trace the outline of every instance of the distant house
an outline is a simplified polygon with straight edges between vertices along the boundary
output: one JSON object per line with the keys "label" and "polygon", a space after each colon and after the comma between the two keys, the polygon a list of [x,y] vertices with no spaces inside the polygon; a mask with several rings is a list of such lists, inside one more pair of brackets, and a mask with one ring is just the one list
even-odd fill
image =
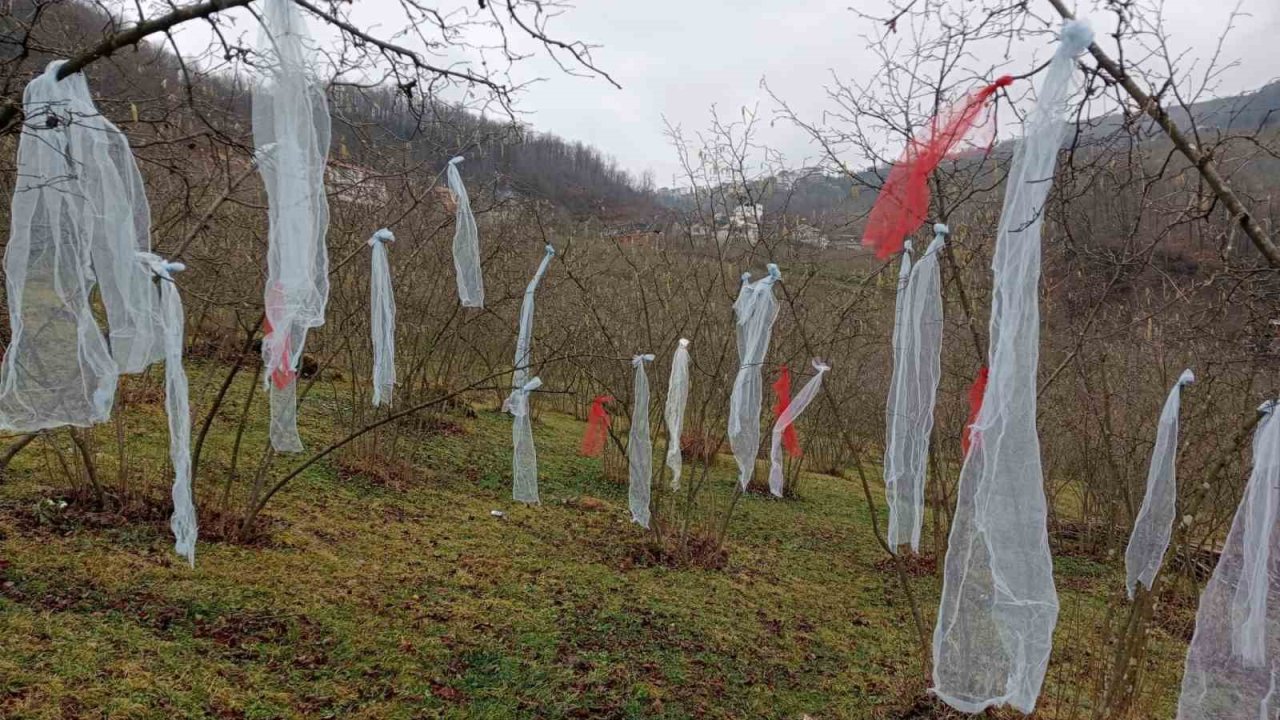
{"label": "distant house", "polygon": [[451,189],[446,186],[438,185],[430,189],[430,196],[433,201],[441,205],[447,213],[455,213],[457,210],[457,198]]}
{"label": "distant house", "polygon": [[617,225],[604,229],[602,233],[604,237],[615,239],[619,244],[628,245],[655,245],[660,238],[663,230],[662,223],[646,222]]}
{"label": "distant house", "polygon": [[792,233],[793,240],[798,243],[822,249],[828,249],[830,242],[826,235],[818,228],[802,221],[797,224]]}
{"label": "distant house", "polygon": [[757,204],[743,204],[736,207],[724,218],[717,218],[715,235],[718,243],[723,245],[733,239],[741,238],[746,240],[748,244],[753,246],[759,242],[761,228],[764,212],[764,206]]}
{"label": "distant house", "polygon": [[349,163],[330,159],[326,169],[325,185],[327,193],[337,202],[348,203],[363,207],[380,207],[388,204],[390,195],[385,179],[381,177],[373,170]]}

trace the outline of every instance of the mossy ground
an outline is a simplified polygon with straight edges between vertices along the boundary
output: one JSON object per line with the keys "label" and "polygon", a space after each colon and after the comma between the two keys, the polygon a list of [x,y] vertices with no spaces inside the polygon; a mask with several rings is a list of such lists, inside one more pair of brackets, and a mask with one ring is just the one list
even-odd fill
{"label": "mossy ground", "polygon": [[[269,533],[254,545],[202,541],[194,571],[173,555],[164,519],[124,520],[108,514],[37,509],[66,490],[47,470],[49,451],[38,442],[18,457],[0,493],[0,718],[245,718],[688,718],[901,718],[920,682],[913,624],[892,572],[870,529],[868,511],[855,480],[805,475],[800,498],[781,502],[747,495],[731,519],[728,566],[720,569],[676,568],[643,561],[648,537],[626,514],[626,488],[602,475],[599,462],[576,456],[581,425],[569,417],[544,413],[535,426],[543,505],[523,507],[509,500],[510,417],[482,409],[475,417],[450,417],[452,431],[401,438],[408,474],[395,484],[370,479],[349,461],[317,464],[275,498],[267,510]],[[1111,566],[1080,558],[1061,558],[1058,566],[1064,613],[1041,714],[1048,718],[1086,698],[1099,652],[1097,624],[1120,580]],[[163,488],[164,419],[153,397],[128,408],[128,438],[157,488]],[[1169,716],[1184,642],[1156,629],[1149,682],[1160,716]],[[304,412],[309,448],[339,434],[346,390],[335,382],[318,385]],[[217,496],[239,410],[232,401],[215,425],[198,490],[204,503]],[[930,623],[940,584],[928,561],[917,565],[912,584]],[[113,451],[111,426],[96,431],[105,464]],[[257,422],[245,441],[259,452],[264,438]],[[718,470],[714,481],[727,490],[732,480]],[[246,377],[231,395],[243,398]]]}

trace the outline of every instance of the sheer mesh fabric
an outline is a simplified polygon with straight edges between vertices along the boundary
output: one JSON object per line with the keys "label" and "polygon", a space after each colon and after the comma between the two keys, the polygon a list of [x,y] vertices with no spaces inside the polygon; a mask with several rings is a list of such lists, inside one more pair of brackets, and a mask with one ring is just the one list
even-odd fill
{"label": "sheer mesh fabric", "polygon": [[629,506],[633,521],[648,529],[650,518],[650,501],[652,474],[652,442],[650,433],[649,412],[650,388],[644,363],[654,361],[655,356],[651,354],[635,355],[632,361],[634,369],[633,403],[628,445],[629,473]]}
{"label": "sheer mesh fabric", "polygon": [[1075,57],[1089,45],[1093,35],[1087,24],[1072,20],[1063,27],[1060,44],[1042,77],[1036,105],[1028,116],[1025,136],[1016,149],[1006,182],[1006,194],[995,246],[989,357],[989,380],[982,405],[972,429],[970,449],[962,467],[944,572],[944,586],[933,639],[934,691],[944,702],[963,712],[975,713],[989,707],[1007,704],[1026,714],[1034,709],[1046,670],[1059,608],[1046,529],[1046,505],[1036,423],[1041,225],[1058,155],[1068,129],[1066,111],[1076,73]]}
{"label": "sheer mesh fabric", "polygon": [[1194,374],[1188,369],[1183,372],[1169,393],[1160,415],[1143,502],[1137,515],[1126,552],[1126,585],[1129,597],[1133,598],[1138,582],[1150,589],[1159,570],[1169,544],[1176,515],[1176,458],[1178,442],[1181,389],[1187,384],[1194,382]]}
{"label": "sheer mesh fabric", "polygon": [[728,436],[739,471],[739,484],[744,491],[749,485],[755,470],[755,461],[760,449],[760,423],[763,395],[763,364],[767,355],[773,326],[779,311],[772,287],[782,277],[776,264],[768,264],[768,275],[755,282],[750,282],[749,275],[744,273],[739,296],[734,304],[736,335],[740,361],[730,397]]}
{"label": "sheer mesh fabric", "polygon": [[326,238],[329,216],[324,177],[330,142],[330,117],[323,89],[308,71],[315,58],[314,46],[297,6],[289,0],[264,0],[258,50],[262,70],[253,87],[252,116],[255,155],[268,197],[268,274],[265,292],[266,330],[261,348],[270,392],[270,438],[276,451],[300,452],[303,448],[297,429],[296,373],[309,329],[323,325],[329,290]]}
{"label": "sheer mesh fabric", "polygon": [[453,243],[453,256],[456,272],[458,293],[461,305],[465,307],[484,307],[484,293],[477,223],[471,208],[468,194],[456,165],[465,159],[460,156],[450,159],[447,170],[447,183],[456,201],[455,232]]}
{"label": "sheer mesh fabric", "polygon": [[388,245],[396,240],[391,230],[383,228],[374,233],[368,242],[371,247],[370,314],[370,325],[373,353],[373,385],[372,402],[374,406],[391,405],[396,381],[395,350],[396,306],[389,265]]}
{"label": "sheer mesh fabric", "polygon": [[666,454],[666,465],[672,471],[671,486],[672,490],[679,490],[681,485],[682,463],[682,438],[684,417],[690,388],[689,367],[690,361],[689,340],[681,338],[672,359],[664,416],[667,430],[668,444]]}

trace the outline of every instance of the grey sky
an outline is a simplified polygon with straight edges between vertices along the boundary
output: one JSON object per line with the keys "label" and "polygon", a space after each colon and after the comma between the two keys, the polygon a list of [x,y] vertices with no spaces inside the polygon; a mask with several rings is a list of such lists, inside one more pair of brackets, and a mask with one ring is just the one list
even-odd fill
{"label": "grey sky", "polygon": [[[519,72],[533,72],[548,79],[530,89],[520,103],[533,127],[596,145],[634,173],[652,170],[659,185],[669,184],[680,168],[663,132],[662,117],[691,131],[706,128],[712,103],[723,113],[734,114],[742,106],[759,105],[762,115],[772,116],[773,103],[759,86],[762,78],[800,112],[816,119],[827,105],[823,91],[833,71],[842,77],[866,81],[877,69],[862,37],[882,30],[848,9],[851,3],[867,14],[875,14],[887,4],[862,0],[820,0],[797,2],[679,0],[607,1],[582,2],[554,22],[557,33],[602,44],[594,58],[624,86],[618,91],[604,82],[564,76],[550,63],[538,59]],[[1257,87],[1280,76],[1280,54],[1274,47],[1280,33],[1280,3],[1275,0],[1242,0],[1242,17],[1225,45],[1222,57],[1240,63],[1220,76],[1217,94],[1231,94]],[[1188,52],[1181,61],[1186,68],[1199,59],[1201,67],[1210,56],[1233,8],[1232,3],[1201,0],[1168,0],[1164,4],[1168,32],[1174,49]],[[789,164],[799,164],[817,153],[804,134],[780,122],[764,129],[763,140],[786,155]],[[1013,47],[1012,69],[1024,57],[1030,68],[1033,54],[1045,57],[1044,38],[1032,38],[1025,47]],[[1115,22],[1083,1],[1079,6],[1102,39]],[[1043,16],[1048,17],[1048,2],[1032,0]],[[997,63],[1001,53],[980,60]]]}
{"label": "grey sky", "polygon": [[[707,127],[712,104],[725,116],[735,116],[742,107],[757,107],[765,122],[758,140],[783,153],[789,166],[797,166],[817,159],[817,151],[803,132],[782,121],[770,124],[775,106],[760,85],[763,79],[802,116],[817,120],[829,105],[824,92],[833,75],[859,82],[873,81],[878,67],[865,38],[881,34],[884,27],[850,10],[851,4],[867,15],[885,16],[889,0],[806,0],[802,2],[747,0],[581,0],[547,23],[552,36],[598,44],[593,60],[624,87],[619,91],[603,80],[566,75],[530,41],[516,43],[532,56],[512,69],[512,80],[520,82],[542,77],[518,98],[523,120],[534,128],[594,145],[636,175],[650,170],[659,186],[679,183],[677,157],[664,133],[663,117],[691,134]],[[1190,0],[1138,0],[1145,5],[1163,4],[1167,33],[1181,69],[1205,68],[1234,9],[1238,11],[1236,27],[1223,46],[1219,66],[1227,66],[1211,85],[1218,96],[1254,89],[1280,76],[1280,53],[1273,47],[1280,34],[1280,0]],[[980,47],[968,65],[981,73],[997,65],[1009,73],[1024,72],[1053,51],[1048,36],[1034,35],[1017,44]],[[400,32],[405,24],[398,0],[360,0],[350,7],[352,21],[377,35],[416,48],[415,39]],[[1107,36],[1116,22],[1101,0],[1077,0],[1077,12],[1090,19],[1105,49],[1115,45]],[[239,10],[224,19],[252,45],[257,25]],[[211,37],[202,23],[185,26],[179,44],[200,48]],[[440,0],[432,5],[447,13],[477,13],[477,0]],[[1030,7],[1040,18],[1053,18],[1048,0],[1030,0]],[[333,29],[311,22],[321,44],[337,40]],[[479,66],[480,55],[474,51],[449,58]],[[495,37],[472,27],[471,40],[482,43]],[[1136,45],[1128,44],[1129,58],[1139,55]],[[857,158],[844,158],[855,166],[864,164]]]}

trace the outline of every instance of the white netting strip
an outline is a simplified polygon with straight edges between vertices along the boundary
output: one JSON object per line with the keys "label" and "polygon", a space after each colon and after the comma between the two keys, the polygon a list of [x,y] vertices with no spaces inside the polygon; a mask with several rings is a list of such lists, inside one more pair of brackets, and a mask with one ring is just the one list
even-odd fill
{"label": "white netting strip", "polygon": [[269,436],[278,451],[299,452],[303,448],[296,427],[296,373],[309,329],[322,325],[329,292],[327,247],[324,241],[329,219],[324,177],[330,141],[330,118],[323,89],[307,72],[314,59],[313,44],[297,6],[289,0],[264,0],[258,50],[263,71],[253,86],[252,115],[256,159],[267,192],[269,221],[267,282],[265,291],[266,325],[262,348],[270,389],[271,419]]}
{"label": "white netting strip", "polygon": [[460,156],[450,159],[447,170],[447,181],[456,201],[455,233],[453,243],[453,256],[457,278],[457,288],[460,301],[464,307],[484,307],[484,291],[477,223],[471,208],[468,194],[456,165],[465,159]]}
{"label": "white netting strip", "polygon": [[513,433],[514,448],[513,463],[513,496],[515,500],[532,504],[539,502],[536,464],[528,402],[528,393],[542,383],[536,378],[531,379],[532,357],[532,333],[536,291],[555,254],[554,246],[547,245],[542,259],[534,275],[528,284],[524,293],[519,320],[516,348],[513,366],[513,391],[504,402],[504,410],[511,413],[515,419]]}
{"label": "white netting strip", "polygon": [[681,338],[672,359],[664,416],[667,430],[668,442],[665,462],[672,472],[671,485],[672,490],[679,490],[682,471],[682,450],[681,443],[685,411],[690,387],[689,368],[690,363],[689,340]]}
{"label": "white netting strip", "polygon": [[[127,151],[127,143],[113,138],[94,138],[104,122],[91,101],[83,75],[74,74],[61,81],[55,76],[63,61],[55,61],[24,89],[24,120],[18,148],[15,187],[11,209],[11,229],[4,260],[11,339],[0,370],[0,429],[23,433],[65,425],[86,426],[108,419],[113,406],[118,369],[90,307],[94,278],[95,238],[101,242],[100,222],[116,210],[96,208],[89,196],[101,199],[107,188],[88,189],[104,181],[100,154],[89,150],[103,142],[114,151]],[[131,269],[140,272],[131,254]]]}
{"label": "white netting strip", "polygon": [[507,406],[508,410],[513,416],[513,500],[536,505],[539,501],[536,451],[533,440],[529,398],[530,393],[542,386],[541,378],[533,377],[512,392],[508,399]]}
{"label": "white netting strip", "polygon": [[910,281],[914,243],[909,237],[903,244],[896,288],[894,322],[892,333],[893,362],[886,408],[885,452],[883,465],[888,511],[888,543],[896,552],[899,546],[909,541],[913,505],[909,493],[901,492],[900,484],[905,479],[911,426],[901,408],[905,394],[901,389],[908,374],[908,359],[913,356],[907,343],[907,320],[911,315],[908,289]]}
{"label": "white netting strip", "polygon": [[778,498],[783,497],[784,483],[782,441],[784,433],[814,400],[821,387],[824,376],[830,370],[830,366],[815,359],[811,362],[816,373],[795,396],[776,420],[772,433],[771,456],[769,483],[771,493]]}
{"label": "white netting strip", "polygon": [[94,273],[107,320],[109,349],[121,373],[139,373],[164,357],[160,311],[150,272],[138,262],[138,253],[151,251],[150,212],[143,181],[127,138],[118,128],[96,110],[83,74],[76,73],[60,81],[70,95],[74,117],[71,123],[71,153],[78,170],[77,187],[82,196],[81,226],[89,238]]}
{"label": "white netting strip", "polygon": [[181,263],[168,262],[151,253],[138,253],[134,261],[157,278],[165,367],[166,409],[169,432],[170,460],[174,470],[174,479],[172,488],[173,512],[170,523],[175,539],[175,551],[194,566],[198,524],[193,498],[191,471],[191,426],[188,381],[183,364],[185,315],[181,298],[172,275],[185,269]]}
{"label": "white netting strip", "polygon": [[1034,709],[1047,667],[1059,607],[1046,528],[1046,504],[1036,424],[1036,406],[1039,329],[1038,285],[1041,260],[1041,226],[1058,156],[1068,128],[1066,112],[1076,73],[1076,57],[1091,43],[1092,33],[1086,23],[1071,20],[1064,26],[1059,47],[1045,71],[1036,104],[1027,119],[1025,136],[1018,146],[1008,173],[1005,200],[995,245],[989,357],[989,380],[980,412],[972,428],[970,450],[962,467],[944,573],[944,586],[933,639],[933,691],[950,706],[968,714],[1005,703],[1027,714]]}
{"label": "white netting strip", "polygon": [[886,493],[889,508],[888,543],[896,551],[903,545],[909,545],[913,551],[918,551],[924,513],[924,493],[927,480],[929,448],[937,389],[941,374],[941,352],[943,321],[939,260],[949,228],[939,223],[935,228],[935,237],[918,261],[909,263],[909,243],[903,261],[906,278],[900,276],[894,335],[894,367],[886,414],[887,424],[885,460]]}
{"label": "white netting strip", "polygon": [[528,284],[524,293],[519,320],[516,348],[513,367],[513,388],[520,388],[530,378],[532,363],[532,330],[536,291],[549,266],[550,261],[555,254],[554,246],[547,245],[542,259],[534,275]]}
{"label": "white netting strip", "polygon": [[744,491],[749,485],[755,470],[755,461],[760,449],[760,422],[763,394],[763,364],[768,351],[772,328],[780,309],[773,294],[773,285],[782,277],[776,264],[769,264],[767,275],[754,283],[749,281],[749,274],[743,273],[740,293],[734,305],[736,334],[740,362],[731,393],[729,413],[728,436],[739,471],[739,484]]}
{"label": "white netting strip", "polygon": [[370,324],[373,352],[373,385],[372,402],[374,406],[391,405],[396,381],[395,351],[396,307],[389,266],[388,245],[396,239],[390,230],[383,228],[374,233],[368,242],[371,247],[370,310]]}
{"label": "white netting strip", "polygon": [[655,356],[651,354],[634,355],[632,362],[634,369],[633,402],[628,444],[629,476],[629,508],[634,522],[648,529],[650,518],[650,501],[652,474],[652,444],[649,419],[649,383],[644,363],[653,361]]}
{"label": "white netting strip", "polygon": [[1273,549],[1280,545],[1280,442],[1280,421],[1276,412],[1276,401],[1269,401],[1259,409],[1264,415],[1254,433],[1253,469],[1213,575],[1201,594],[1194,634],[1188,651],[1177,716],[1178,720],[1273,720],[1280,705],[1275,697],[1280,665],[1280,569]]}
{"label": "white netting strip", "polygon": [[1194,374],[1188,368],[1181,375],[1169,393],[1160,415],[1155,443],[1151,459],[1143,502],[1137,515],[1125,556],[1127,593],[1132,600],[1138,583],[1142,583],[1149,590],[1160,568],[1169,543],[1176,514],[1176,458],[1178,443],[1181,390],[1184,385],[1194,382]]}

